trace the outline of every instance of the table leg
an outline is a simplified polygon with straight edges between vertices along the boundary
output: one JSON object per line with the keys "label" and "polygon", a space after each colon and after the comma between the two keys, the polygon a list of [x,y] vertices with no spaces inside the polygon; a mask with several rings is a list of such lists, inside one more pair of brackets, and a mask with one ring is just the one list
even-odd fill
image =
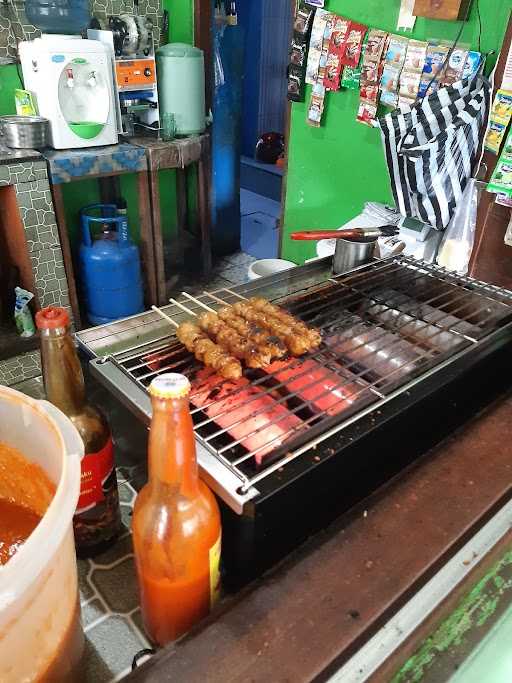
{"label": "table leg", "polygon": [[158,170],[152,168],[150,162],[149,179],[149,183],[151,203],[152,222],[156,281],[158,305],[163,305],[167,303],[165,269],[160,206],[159,179]]}
{"label": "table leg", "polygon": [[98,182],[101,204],[111,204],[116,203],[116,201],[120,196],[120,180],[119,176],[107,176],[98,178]]}
{"label": "table leg", "polygon": [[74,269],[65,213],[62,189],[61,185],[50,185],[53,199],[55,214],[56,218],[67,281],[71,308],[73,313],[75,329],[80,330],[82,326]]}
{"label": "table leg", "polygon": [[212,270],[211,228],[211,215],[209,174],[210,168],[210,156],[209,147],[208,145],[198,163],[198,208],[202,245],[202,250],[203,272],[206,277],[210,277]]}
{"label": "table leg", "polygon": [[141,255],[145,280],[147,303],[149,306],[158,305],[159,301],[158,293],[156,269],[151,208],[149,181],[149,176],[147,171],[137,173],[138,202],[140,225],[140,241]]}
{"label": "table leg", "polygon": [[176,169],[177,212],[177,258],[182,265],[184,261],[184,245],[185,233],[188,229],[188,202],[187,179],[187,173],[186,169]]}

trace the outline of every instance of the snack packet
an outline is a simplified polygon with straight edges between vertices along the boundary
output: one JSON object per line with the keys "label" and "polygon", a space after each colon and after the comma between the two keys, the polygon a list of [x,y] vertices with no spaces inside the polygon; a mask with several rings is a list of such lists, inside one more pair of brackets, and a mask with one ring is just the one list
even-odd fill
{"label": "snack packet", "polygon": [[15,291],[16,298],[14,316],[17,330],[21,337],[32,337],[35,333],[35,327],[31,312],[28,305],[34,297],[33,293],[16,286]]}
{"label": "snack packet", "polygon": [[385,64],[380,83],[381,97],[381,101],[384,105],[395,108],[398,101],[398,91],[400,75],[400,69],[389,64]]}
{"label": "snack packet", "polygon": [[512,117],[512,92],[501,89],[497,91],[493,105],[491,115],[491,120],[493,120],[503,124],[503,125],[508,126]]}
{"label": "snack packet", "polygon": [[455,49],[452,53],[450,57],[443,76],[442,81],[442,85],[451,85],[461,80],[462,80],[465,67],[469,51],[461,49]]}
{"label": "snack packet", "polygon": [[371,126],[373,121],[376,117],[379,100],[379,88],[383,67],[381,60],[384,53],[387,49],[388,41],[388,32],[372,29],[368,35],[368,41],[365,50],[360,80],[361,88],[358,112],[356,120],[364,124]]}
{"label": "snack packet", "polygon": [[469,51],[467,57],[466,63],[464,67],[463,74],[463,78],[465,79],[475,75],[477,73],[481,63],[482,57],[480,53],[475,51]]}
{"label": "snack packet", "polygon": [[422,74],[418,93],[420,98],[432,93],[439,89],[442,73],[446,66],[446,61],[449,51],[449,47],[445,45],[433,44],[428,44],[425,62]]}
{"label": "snack packet", "polygon": [[304,89],[306,77],[306,71],[308,59],[308,47],[311,30],[316,10],[302,0],[298,5],[294,20],[294,29],[292,41],[290,48],[290,57],[288,69],[288,84],[287,88],[289,100],[300,102],[304,101]]}
{"label": "snack packet", "polygon": [[325,62],[325,69],[323,83],[327,90],[338,90],[339,86],[341,70],[342,70],[342,55],[345,48],[347,35],[349,30],[350,24],[349,20],[339,16],[335,16],[329,44],[327,58]]}
{"label": "snack packet", "polygon": [[506,160],[500,160],[497,165],[487,189],[491,192],[502,193],[512,197],[512,163]]}
{"label": "snack packet", "polygon": [[408,38],[396,35],[390,35],[387,52],[385,58],[385,62],[389,65],[399,70],[403,65],[405,61],[409,40]]}
{"label": "snack packet", "polygon": [[491,120],[485,140],[485,149],[494,154],[499,154],[500,149],[507,129],[507,126],[498,121],[493,121]]}
{"label": "snack packet", "polygon": [[368,34],[366,34],[362,47],[360,58],[358,66],[354,68],[349,66],[345,66],[343,72],[341,86],[342,88],[346,88],[352,90],[358,90],[360,85],[362,67],[364,58],[364,55],[368,38]]}
{"label": "snack packet", "polygon": [[354,68],[358,66],[364,40],[368,30],[367,26],[354,22],[350,22],[349,30],[346,38],[343,52],[341,56],[342,65]]}
{"label": "snack packet", "polygon": [[316,11],[312,27],[307,65],[306,79],[306,83],[313,85],[317,81],[324,40],[324,36],[328,21],[331,16],[329,12],[321,9]]}
{"label": "snack packet", "polygon": [[322,83],[318,82],[313,86],[310,103],[308,108],[307,123],[313,127],[320,127],[324,110],[326,90]]}

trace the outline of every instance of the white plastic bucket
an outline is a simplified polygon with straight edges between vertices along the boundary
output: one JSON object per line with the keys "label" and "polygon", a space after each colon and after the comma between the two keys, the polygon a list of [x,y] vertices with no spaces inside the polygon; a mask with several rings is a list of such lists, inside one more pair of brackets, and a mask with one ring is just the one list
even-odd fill
{"label": "white plastic bucket", "polygon": [[79,680],[77,672],[83,649],[83,634],[80,624],[77,571],[72,524],[72,519],[78,500],[80,485],[80,461],[83,456],[83,443],[73,424],[55,406],[43,401],[36,401],[14,390],[0,386],[0,441],[19,450],[29,461],[39,464],[56,487],[56,493],[40,523],[25,543],[6,565],[0,566],[0,682],[5,683],[25,683],[42,680],[74,681]]}
{"label": "white plastic bucket", "polygon": [[295,263],[280,259],[262,259],[264,260],[259,260],[251,264],[249,268],[248,275],[249,280],[253,281],[260,278],[272,275],[289,270],[289,269],[297,267]]}

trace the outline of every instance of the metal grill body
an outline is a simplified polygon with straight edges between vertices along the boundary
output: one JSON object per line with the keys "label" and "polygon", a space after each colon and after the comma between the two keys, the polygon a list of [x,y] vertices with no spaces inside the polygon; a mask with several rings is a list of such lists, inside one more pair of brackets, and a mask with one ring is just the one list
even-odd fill
{"label": "metal grill body", "polygon": [[[455,378],[471,372],[470,367],[488,357],[494,358],[512,339],[512,292],[457,276],[435,266],[400,257],[372,263],[342,276],[331,277],[329,261],[322,261],[230,290],[219,290],[192,298],[184,296],[162,311],[178,324],[187,319],[183,306],[193,315],[253,296],[265,297],[322,332],[323,342],[319,349],[301,358],[280,360],[264,370],[246,370],[241,382],[228,382],[205,370],[175,338],[175,329],[153,312],[78,334],[81,345],[96,358],[92,364],[94,374],[147,423],[151,417],[147,388],[157,373],[178,371],[188,376],[193,386],[191,406],[198,446],[198,459],[205,479],[234,514],[224,526],[236,528],[235,537],[242,532],[235,517],[257,518],[258,510],[272,509],[276,500],[283,501],[283,489],[297,496],[311,494],[311,486],[326,486],[326,479],[338,478],[341,490],[347,489],[346,476],[359,468],[347,465],[348,452],[360,449],[361,440],[385,425],[396,411],[405,413],[448,384],[456,386]],[[275,560],[289,544],[273,543],[268,552],[268,563]],[[336,513],[353,503],[350,492],[330,507]],[[368,485],[361,488],[367,493],[373,486],[373,473],[356,475]],[[434,431],[442,437],[454,416],[450,414]],[[372,456],[364,449],[357,462],[371,467]],[[415,447],[411,442],[411,455],[403,465],[418,456],[425,444]],[[386,468],[378,462],[376,484],[386,478]],[[282,509],[265,515],[278,515],[285,528],[288,513]],[[301,533],[287,535],[303,539],[308,532],[307,523]],[[392,457],[391,473],[403,464]],[[322,512],[315,527],[330,520]],[[235,557],[233,567],[241,562]]]}

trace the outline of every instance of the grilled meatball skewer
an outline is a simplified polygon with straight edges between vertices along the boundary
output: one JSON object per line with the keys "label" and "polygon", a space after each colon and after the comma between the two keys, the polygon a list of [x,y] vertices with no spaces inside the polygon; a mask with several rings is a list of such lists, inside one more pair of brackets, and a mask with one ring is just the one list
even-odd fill
{"label": "grilled meatball skewer", "polygon": [[228,325],[233,328],[241,335],[254,341],[257,345],[274,359],[283,357],[287,352],[287,348],[283,341],[277,337],[270,335],[266,329],[254,323],[250,323],[242,317],[237,315],[231,306],[227,306],[219,310],[218,315]]}
{"label": "grilled meatball skewer", "polygon": [[195,324],[191,322],[185,322],[178,327],[177,336],[180,342],[186,347],[189,352],[194,354],[197,359],[216,371],[226,379],[231,380],[235,380],[242,377],[242,367],[240,361],[228,353],[220,346],[216,344]]}
{"label": "grilled meatball skewer", "polygon": [[301,356],[308,352],[310,348],[310,343],[307,337],[296,334],[290,326],[285,324],[277,318],[266,314],[253,308],[249,303],[243,302],[238,302],[233,307],[234,312],[249,321],[265,328],[283,341],[294,356]]}
{"label": "grilled meatball skewer", "polygon": [[311,348],[317,348],[321,342],[321,336],[318,330],[310,328],[303,322],[299,320],[281,308],[272,304],[267,300],[262,298],[254,297],[249,300],[249,304],[255,309],[277,318],[285,324],[290,326],[297,334],[307,337],[311,344]]}
{"label": "grilled meatball skewer", "polygon": [[218,345],[227,350],[240,360],[244,360],[247,366],[251,368],[261,368],[270,364],[272,358],[270,352],[266,349],[260,346],[252,340],[242,336],[230,325],[225,322],[215,312],[207,312],[200,315],[198,319],[198,323],[202,330],[215,339]]}

